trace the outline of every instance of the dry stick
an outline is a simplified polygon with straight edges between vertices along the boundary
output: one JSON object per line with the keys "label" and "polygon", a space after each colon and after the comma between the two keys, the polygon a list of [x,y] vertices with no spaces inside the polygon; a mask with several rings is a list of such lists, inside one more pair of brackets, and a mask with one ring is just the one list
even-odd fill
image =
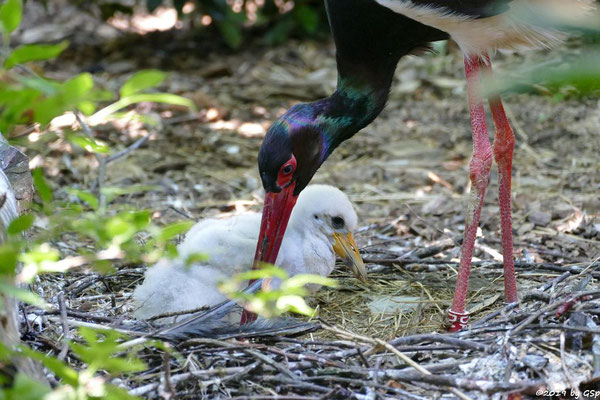
{"label": "dry stick", "polygon": [[399,346],[412,345],[423,342],[435,342],[447,344],[464,350],[470,350],[481,351],[489,354],[492,350],[490,346],[477,342],[456,338],[448,335],[434,334],[421,334],[397,338],[390,341],[390,344],[394,346]]}
{"label": "dry stick", "polygon": [[599,266],[598,265],[599,260],[600,262],[600,255],[599,255],[583,269],[580,273],[581,274],[585,273],[591,269],[591,268]]}
{"label": "dry stick", "polygon": [[228,398],[231,400],[322,400],[326,398],[325,396],[303,396],[285,395],[281,395],[278,394],[274,395],[266,395],[244,396],[239,396]]}
{"label": "dry stick", "polygon": [[327,376],[320,375],[308,377],[307,376],[306,380],[313,381],[325,381],[333,383],[343,383],[346,385],[360,383],[368,388],[372,388],[381,390],[386,391],[390,391],[394,393],[402,396],[402,398],[417,400],[425,400],[427,399],[421,396],[415,395],[404,390],[400,389],[387,385],[381,384],[376,381],[378,379],[378,375],[382,375],[384,374],[373,373],[373,381],[367,381],[357,382],[357,380],[353,378],[343,378],[345,377],[326,375]]}
{"label": "dry stick", "polygon": [[68,352],[69,348],[69,342],[71,338],[67,317],[67,313],[66,308],[64,297],[64,293],[60,292],[58,295],[58,301],[60,312],[60,316],[61,324],[63,332],[63,344],[60,352],[58,356],[58,360],[64,360]]}
{"label": "dry stick", "polygon": [[279,383],[283,383],[289,386],[293,386],[298,387],[304,390],[311,390],[320,392],[325,393],[330,393],[330,388],[294,379],[293,380],[284,378],[284,377],[272,375],[261,376],[261,380],[266,381],[274,381]]}
{"label": "dry stick", "polygon": [[[532,314],[520,323],[515,327],[509,331],[509,335],[514,335],[522,330],[534,321],[547,312],[557,308],[564,304],[565,300],[566,299],[562,298],[561,299],[544,307],[540,309],[536,312]],[[600,295],[600,290],[594,290],[590,291],[577,293],[575,297],[582,301],[586,298],[590,300],[594,297]],[[563,327],[563,329],[567,329],[567,327]]]}
{"label": "dry stick", "polygon": [[316,363],[323,364],[327,366],[337,367],[342,369],[347,366],[343,363],[337,362],[321,354],[303,353],[300,355],[293,353],[288,353],[283,350],[276,347],[257,344],[250,344],[248,345],[259,350],[265,350],[270,352],[281,356],[287,359],[302,361],[303,360],[308,361],[312,363]]}
{"label": "dry stick", "polygon": [[[499,315],[503,314],[510,311],[515,308],[516,308],[524,302],[524,298],[516,302],[508,304],[501,309],[491,313],[484,317],[478,321],[472,324],[472,327],[476,327],[482,325],[488,321],[494,318]],[[558,277],[547,283],[537,290],[544,291],[563,281],[565,279],[571,275],[571,273],[567,271]]]}
{"label": "dry stick", "polygon": [[[93,329],[102,330],[110,330],[125,334],[131,336],[142,336],[146,334],[145,332],[142,332],[130,330],[111,327],[104,325],[80,321],[71,319],[67,319],[68,323],[72,326],[79,327],[88,327]],[[60,322],[60,318],[53,317],[49,317],[48,320],[55,322]]]}
{"label": "dry stick", "polygon": [[[459,387],[466,390],[474,390],[486,393],[509,392],[524,392],[526,393],[544,386],[546,382],[541,380],[514,382],[494,382],[482,380],[475,380],[464,378],[457,378],[449,376],[439,375],[431,375],[419,374],[410,379],[414,382],[421,382],[436,385],[440,385],[454,387]],[[395,379],[395,370],[385,370],[386,376],[390,379]]]}
{"label": "dry stick", "polygon": [[573,326],[557,324],[536,324],[534,325],[530,325],[527,329],[539,329],[552,330],[554,329],[559,330],[588,333],[596,335],[600,334],[600,328],[590,328],[582,326]]}
{"label": "dry stick", "polygon": [[[106,167],[109,163],[124,157],[147,142],[150,138],[151,134],[149,132],[148,134],[134,142],[134,143],[122,150],[108,157],[104,157],[94,151],[95,157],[99,164],[98,169],[97,189],[99,198],[99,209],[103,210],[106,205],[106,196],[102,191],[103,186],[106,179]],[[84,120],[84,118],[79,110],[76,108],[73,112],[79,124],[83,131],[91,140],[95,140],[93,132],[89,126]]]}
{"label": "dry stick", "polygon": [[205,311],[209,309],[210,307],[205,305],[194,309],[172,312],[168,312],[156,315],[147,319],[147,321],[153,321],[164,318],[184,315],[193,314],[194,314],[201,311]]}
{"label": "dry stick", "polygon": [[[117,318],[105,317],[101,316],[97,316],[87,312],[76,311],[66,309],[66,316],[75,318],[91,320],[100,323],[114,323],[120,320]],[[40,311],[36,311],[36,314],[41,315],[60,315],[63,311],[59,309],[60,310]]]}
{"label": "dry stick", "polygon": [[[101,251],[92,256],[88,255],[75,256],[67,257],[55,263],[53,266],[62,271],[88,264],[93,261],[100,260],[119,260],[125,258],[125,253],[121,250],[109,248]],[[97,280],[99,275],[94,275],[88,279]]]}
{"label": "dry stick", "polygon": [[173,385],[171,381],[170,356],[169,351],[165,351],[163,355],[164,375],[164,389],[161,391],[165,392],[160,396],[167,399],[172,399],[175,395],[175,390]]}
{"label": "dry stick", "polygon": [[574,384],[574,380],[569,372],[565,362],[566,355],[565,354],[565,332],[563,331],[560,335],[560,350],[561,366],[566,378],[569,383],[571,388],[576,388],[577,392],[574,397],[578,399],[580,394],[577,388],[579,385]]}
{"label": "dry stick", "polygon": [[[592,378],[600,377],[600,334],[593,335],[591,350],[592,349],[593,358],[592,361],[593,367]],[[589,316],[587,319],[587,327],[592,329],[596,329],[597,327],[596,323]]]}
{"label": "dry stick", "polygon": [[[290,370],[314,369],[314,364],[322,364],[326,366],[336,368],[342,371],[348,372],[365,376],[371,376],[375,377],[378,372],[377,369],[365,368],[357,366],[350,366],[346,363],[334,362],[331,355],[326,356],[321,354],[315,355],[308,353],[297,354],[295,353],[288,353],[281,349],[274,347],[261,344],[246,343],[244,346],[236,346],[225,348],[229,350],[236,349],[241,349],[244,347],[251,347],[258,350],[265,350],[281,356],[287,359],[298,360],[302,360],[301,362],[289,363]],[[396,370],[395,374],[395,378],[399,380],[409,381],[420,372],[413,370],[411,366],[403,370]],[[426,367],[431,371],[441,371],[449,369],[453,369],[464,362],[463,360],[459,362],[454,361],[450,363],[436,363]],[[214,349],[221,351],[224,349]]]}
{"label": "dry stick", "polygon": [[510,377],[512,374],[513,367],[514,363],[514,361],[510,356],[508,357],[507,358],[507,364],[505,369],[503,382],[506,384],[510,383]]}
{"label": "dry stick", "polygon": [[[253,346],[247,345],[249,346],[244,346],[241,350],[268,365],[272,367],[281,373],[294,381],[299,379],[299,377],[285,367],[279,364],[272,359],[267,356],[256,351],[251,348]],[[217,339],[201,338],[187,340],[187,343],[192,344],[207,344],[218,345],[227,348],[235,347],[239,349],[240,343],[235,344]]]}
{"label": "dry stick", "polygon": [[129,153],[145,144],[150,138],[151,134],[149,132],[148,134],[134,142],[134,143],[122,150],[110,156],[105,159],[107,164],[114,161],[129,155]]}
{"label": "dry stick", "polygon": [[[97,190],[98,195],[99,199],[99,209],[104,211],[106,204],[106,196],[103,192],[103,187],[106,177],[106,159],[96,152],[93,153],[99,165],[98,167]],[[95,139],[94,135],[92,131],[89,126],[85,123],[84,118],[79,110],[75,109],[73,112],[79,124],[83,131],[90,140],[94,141]]]}
{"label": "dry stick", "polygon": [[[223,375],[229,372],[233,372],[232,375],[204,381],[198,381],[202,388],[208,387],[213,384],[219,384],[237,378],[246,374],[258,366],[261,363],[257,361],[245,367],[238,367],[222,368],[198,371],[193,371],[171,376],[171,384],[175,386],[179,383],[195,377],[202,378],[215,375]],[[150,392],[156,389],[160,386],[160,382],[154,382],[128,391],[129,394],[135,396],[141,396]]]}
{"label": "dry stick", "polygon": [[105,294],[93,295],[85,296],[81,296],[76,298],[76,300],[80,302],[97,300],[102,299],[109,297],[113,297],[116,299],[126,299],[131,297],[133,295],[130,293],[109,293]]}
{"label": "dry stick", "polygon": [[[341,336],[346,337],[364,342],[374,344],[372,345],[383,347],[397,356],[400,360],[414,368],[418,371],[425,375],[432,375],[431,372],[424,368],[414,361],[399,351],[392,345],[378,338],[372,338],[360,335],[323,323],[322,324],[323,328]],[[471,400],[470,397],[455,387],[448,387],[449,390],[458,397],[464,400]],[[374,349],[370,349],[365,355],[372,352]]]}

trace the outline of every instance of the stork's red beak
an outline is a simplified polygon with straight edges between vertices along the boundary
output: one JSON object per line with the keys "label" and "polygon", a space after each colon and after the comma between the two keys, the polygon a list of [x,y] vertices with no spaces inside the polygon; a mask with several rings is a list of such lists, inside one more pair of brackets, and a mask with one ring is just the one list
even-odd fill
{"label": "stork's red beak", "polygon": [[[295,205],[298,196],[294,195],[295,181],[292,181],[289,185],[284,187],[279,193],[266,192],[261,224],[254,260],[253,269],[262,263],[275,264],[291,213]],[[256,320],[256,315],[246,310],[243,311],[241,322],[243,324]]]}
{"label": "stork's red beak", "polygon": [[294,195],[295,182],[293,180],[289,185],[285,187],[278,193],[266,193],[261,225],[254,261],[254,269],[260,263],[275,264],[286,228],[292,211],[297,199],[297,195]]}

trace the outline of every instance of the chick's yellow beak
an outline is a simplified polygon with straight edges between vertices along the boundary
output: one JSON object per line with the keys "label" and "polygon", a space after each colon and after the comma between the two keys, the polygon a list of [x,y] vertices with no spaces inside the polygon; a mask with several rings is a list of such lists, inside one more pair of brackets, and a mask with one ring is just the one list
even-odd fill
{"label": "chick's yellow beak", "polygon": [[342,233],[335,232],[333,236],[334,241],[333,248],[336,254],[343,259],[347,267],[349,267],[357,279],[358,279],[362,282],[366,282],[367,278],[366,267],[358,251],[358,247],[355,242],[352,232]]}

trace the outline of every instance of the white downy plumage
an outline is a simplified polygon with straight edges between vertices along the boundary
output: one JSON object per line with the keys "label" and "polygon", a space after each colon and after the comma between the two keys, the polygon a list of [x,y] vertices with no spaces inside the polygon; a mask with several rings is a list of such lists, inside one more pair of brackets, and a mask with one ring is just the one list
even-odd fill
{"label": "white downy plumage", "polygon": [[[141,320],[165,313],[197,309],[202,306],[213,305],[227,299],[217,288],[218,282],[251,268],[262,216],[256,212],[225,219],[209,219],[201,221],[192,227],[178,248],[179,257],[171,260],[163,259],[146,271],[144,283],[136,288],[133,295],[136,306],[135,316]],[[358,252],[351,233],[357,226],[357,216],[347,196],[337,188],[325,185],[310,185],[300,194],[290,219],[276,264],[291,276],[301,273],[307,273],[328,276],[334,268],[336,253],[341,256],[359,279],[366,280],[365,266]],[[195,252],[209,256],[208,261],[187,266],[185,261]]]}

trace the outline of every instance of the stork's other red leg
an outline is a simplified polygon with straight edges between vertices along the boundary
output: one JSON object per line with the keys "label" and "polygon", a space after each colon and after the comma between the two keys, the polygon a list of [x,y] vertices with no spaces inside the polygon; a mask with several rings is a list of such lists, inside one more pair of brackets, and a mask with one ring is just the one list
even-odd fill
{"label": "stork's other red leg", "polygon": [[[516,302],[518,298],[515,274],[514,269],[513,246],[512,228],[511,219],[511,186],[512,164],[513,151],[515,143],[515,139],[514,134],[504,110],[502,101],[499,95],[492,95],[488,99],[495,127],[495,136],[493,146],[493,150],[494,158],[498,167],[499,183],[499,199],[501,222],[501,229],[504,271],[505,293],[505,301],[508,303]],[[491,63],[488,57],[489,72],[491,78]]]}
{"label": "stork's other red leg", "polygon": [[488,135],[486,123],[485,112],[481,95],[480,82],[479,56],[465,56],[464,60],[472,130],[473,144],[473,154],[469,166],[470,178],[472,185],[468,205],[461,259],[458,272],[456,288],[452,306],[448,313],[450,325],[449,331],[458,331],[465,327],[468,322],[469,317],[466,311],[466,302],[468,283],[475,240],[485,193],[488,184],[492,159],[492,149]]}

